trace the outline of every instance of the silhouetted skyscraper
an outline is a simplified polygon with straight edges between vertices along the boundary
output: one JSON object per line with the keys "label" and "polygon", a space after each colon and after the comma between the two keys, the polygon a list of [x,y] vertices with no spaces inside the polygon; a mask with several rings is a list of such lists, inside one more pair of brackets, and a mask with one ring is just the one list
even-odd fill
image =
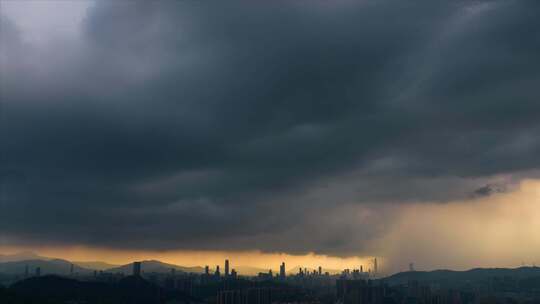
{"label": "silhouetted skyscraper", "polygon": [[136,276],[140,276],[141,274],[141,262],[134,262],[133,265],[133,275]]}
{"label": "silhouetted skyscraper", "polygon": [[322,275],[322,268],[320,265],[318,268],[318,274],[319,276]]}
{"label": "silhouetted skyscraper", "polygon": [[378,263],[377,258],[374,258],[374,274],[377,275],[378,273]]}
{"label": "silhouetted skyscraper", "polygon": [[216,267],[215,276],[219,277],[220,275],[220,267],[218,264]]}
{"label": "silhouetted skyscraper", "polygon": [[285,279],[286,275],[285,268],[285,264],[283,261],[282,264],[280,266],[280,277],[281,279]]}
{"label": "silhouetted skyscraper", "polygon": [[209,275],[209,267],[207,264],[205,267],[205,274],[208,275]]}
{"label": "silhouetted skyscraper", "polygon": [[225,261],[225,277],[228,277],[229,275],[229,261],[227,258]]}

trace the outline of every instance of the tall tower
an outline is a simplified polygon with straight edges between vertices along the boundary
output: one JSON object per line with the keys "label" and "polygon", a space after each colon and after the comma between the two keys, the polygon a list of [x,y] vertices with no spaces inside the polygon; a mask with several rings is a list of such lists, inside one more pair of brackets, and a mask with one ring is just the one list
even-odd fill
{"label": "tall tower", "polygon": [[218,265],[216,266],[215,275],[216,277],[220,277],[220,266]]}
{"label": "tall tower", "polygon": [[374,258],[374,275],[377,275],[378,273],[378,263],[377,258]]}
{"label": "tall tower", "polygon": [[205,267],[205,275],[209,275],[209,267],[207,264]]}
{"label": "tall tower", "polygon": [[320,265],[318,268],[318,275],[321,276],[322,274],[322,268]]}
{"label": "tall tower", "polygon": [[136,276],[140,276],[141,274],[141,262],[134,262],[133,265],[133,275]]}
{"label": "tall tower", "polygon": [[280,279],[283,279],[281,280],[285,279],[286,275],[285,270],[285,264],[283,261],[282,264],[280,266]]}
{"label": "tall tower", "polygon": [[227,258],[225,261],[225,277],[228,277],[229,275],[229,261]]}

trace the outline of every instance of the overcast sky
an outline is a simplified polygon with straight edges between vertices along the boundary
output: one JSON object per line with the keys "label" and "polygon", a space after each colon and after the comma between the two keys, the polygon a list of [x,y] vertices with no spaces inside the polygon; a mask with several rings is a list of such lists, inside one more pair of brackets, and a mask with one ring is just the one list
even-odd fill
{"label": "overcast sky", "polygon": [[[536,1],[230,1],[0,1],[1,177],[0,247],[71,246],[139,251],[165,250],[254,251],[300,255],[311,253],[340,257],[378,256],[394,261],[396,269],[413,258],[427,267],[474,267],[494,234],[485,228],[504,217],[508,240],[519,236],[531,245],[530,251],[504,251],[504,265],[530,257],[540,244],[527,219],[538,212],[536,186],[540,161],[540,105],[538,89],[540,68],[540,3]],[[451,229],[476,235],[465,239],[446,234]],[[421,233],[429,227],[438,232],[432,240]],[[467,218],[470,223],[461,225],[457,218]]]}

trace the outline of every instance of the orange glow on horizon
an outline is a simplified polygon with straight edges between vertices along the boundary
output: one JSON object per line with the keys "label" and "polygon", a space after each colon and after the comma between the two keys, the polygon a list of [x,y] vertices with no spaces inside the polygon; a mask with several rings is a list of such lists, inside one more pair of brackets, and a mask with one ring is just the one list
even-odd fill
{"label": "orange glow on horizon", "polygon": [[153,260],[158,260],[162,262],[183,266],[203,266],[208,265],[212,267],[223,264],[225,259],[230,259],[231,268],[242,266],[255,267],[277,271],[281,262],[285,262],[287,271],[299,266],[310,268],[316,268],[321,266],[325,269],[339,270],[348,269],[357,269],[363,266],[366,270],[372,268],[373,257],[336,257],[311,253],[303,255],[294,255],[283,253],[266,253],[258,251],[207,251],[185,250],[159,251],[121,250],[79,246],[51,247],[46,246],[40,247],[0,247],[0,253],[9,254],[25,251],[30,251],[46,257],[59,258],[77,262],[100,261],[117,265],[127,264],[134,261]]}

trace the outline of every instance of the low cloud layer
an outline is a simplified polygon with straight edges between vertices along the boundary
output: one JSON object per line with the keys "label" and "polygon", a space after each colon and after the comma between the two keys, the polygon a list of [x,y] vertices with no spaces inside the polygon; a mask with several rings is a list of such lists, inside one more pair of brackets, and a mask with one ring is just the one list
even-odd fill
{"label": "low cloud layer", "polygon": [[101,1],[89,9],[76,39],[52,39],[37,46],[24,40],[10,16],[1,15],[1,170],[2,186],[0,231],[5,244],[72,244],[137,249],[256,250],[293,253],[313,252],[334,255],[378,254],[371,244],[387,233],[395,216],[410,203],[442,203],[511,191],[522,178],[534,176],[540,166],[540,105],[538,97],[540,39],[533,29],[540,27],[537,1],[449,1],[442,3],[384,1],[242,2],[232,3],[158,1]]}

